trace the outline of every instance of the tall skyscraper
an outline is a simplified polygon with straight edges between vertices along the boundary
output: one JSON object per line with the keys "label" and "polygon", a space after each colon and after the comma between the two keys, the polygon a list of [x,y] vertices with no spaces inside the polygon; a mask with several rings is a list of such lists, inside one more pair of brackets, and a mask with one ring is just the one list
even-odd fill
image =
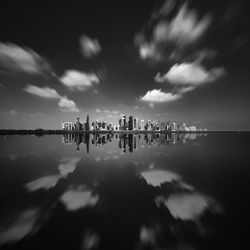
{"label": "tall skyscraper", "polygon": [[129,116],[128,124],[128,128],[129,130],[133,130],[133,116]]}
{"label": "tall skyscraper", "polygon": [[85,130],[88,131],[90,130],[89,117],[89,115],[87,115],[85,126]]}
{"label": "tall skyscraper", "polygon": [[141,120],[140,126],[140,130],[143,130],[141,131],[145,130],[145,127],[144,120]]}

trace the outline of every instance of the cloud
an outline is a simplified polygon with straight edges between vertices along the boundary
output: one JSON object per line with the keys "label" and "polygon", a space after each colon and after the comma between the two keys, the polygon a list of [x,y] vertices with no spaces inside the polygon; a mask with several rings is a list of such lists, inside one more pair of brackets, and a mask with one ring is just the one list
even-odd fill
{"label": "cloud", "polygon": [[206,196],[200,193],[196,192],[190,192],[188,193],[179,193],[171,195],[167,198],[161,196],[156,198],[156,203],[159,207],[162,204],[168,208],[173,217],[177,219],[188,220],[196,220],[200,218],[207,210],[213,211],[217,213],[221,213],[222,209],[221,205],[217,203],[217,202],[214,198]]}
{"label": "cloud", "polygon": [[99,200],[99,199],[98,195],[94,195],[91,190],[83,190],[80,188],[76,189],[71,189],[67,191],[62,195],[60,199],[64,204],[66,207],[68,211],[75,211],[82,208],[89,206],[92,207],[96,205]]}
{"label": "cloud", "polygon": [[47,87],[43,87],[43,88],[32,85],[27,85],[24,89],[25,92],[38,96],[45,98],[49,98],[56,99],[62,98],[61,97],[57,92],[55,89]]}
{"label": "cloud", "polygon": [[[39,218],[40,214],[40,213],[39,209],[35,208],[31,208],[23,211],[19,213],[15,214],[10,217],[7,217],[4,222],[0,229],[0,245],[17,242],[22,239],[33,234],[34,232],[38,230],[37,225],[38,227],[37,222]],[[8,227],[4,226],[4,225],[7,222]]]}
{"label": "cloud", "polygon": [[101,111],[98,107],[96,110],[96,113],[100,113]]}
{"label": "cloud", "polygon": [[30,182],[25,185],[27,189],[31,192],[36,191],[40,189],[44,189],[47,190],[56,186],[57,182],[60,180],[61,176],[59,175],[49,175],[51,176],[46,176],[42,177]]}
{"label": "cloud", "polygon": [[44,72],[45,71],[51,71],[51,67],[48,62],[30,48],[23,48],[17,45],[10,43],[0,43],[0,67],[2,67],[7,70],[14,71],[18,71],[27,73],[32,74],[39,74]]}
{"label": "cloud", "polygon": [[79,40],[80,46],[80,50],[83,56],[87,58],[91,58],[91,57],[95,56],[101,52],[101,48],[100,44],[97,39],[93,39],[85,35],[82,35]]}
{"label": "cloud", "polygon": [[100,81],[97,75],[93,73],[90,73],[90,74],[75,70],[67,70],[64,74],[60,79],[61,82],[67,87],[71,90],[73,91],[75,90],[84,91],[91,87],[93,87],[94,84],[98,84]]}
{"label": "cloud", "polygon": [[191,46],[201,38],[205,33],[209,27],[212,19],[210,15],[206,15],[200,19],[198,19],[198,15],[196,11],[188,8],[187,2],[182,5],[174,16],[171,12],[175,10],[176,1],[167,0],[163,5],[158,12],[154,11],[152,15],[150,24],[155,23],[152,27],[151,33],[152,33],[150,38],[146,39],[143,32],[138,33],[135,37],[135,44],[138,48],[141,59],[150,59],[155,61],[159,61],[166,58],[171,59],[175,59],[179,58],[185,47]]}
{"label": "cloud", "polygon": [[180,180],[181,177],[179,175],[169,171],[163,170],[149,170],[151,171],[146,171],[141,173],[141,176],[145,179],[148,184],[153,186],[155,187],[160,186],[164,183],[169,182],[176,181]]}
{"label": "cloud", "polygon": [[216,80],[225,74],[225,70],[223,67],[213,68],[209,71],[207,70],[201,65],[197,63],[183,63],[179,64],[174,64],[166,74],[162,76],[158,73],[154,79],[158,82],[162,82],[167,81],[175,85],[188,85],[197,86],[205,83],[212,82]]}
{"label": "cloud", "polygon": [[62,161],[59,165],[58,169],[60,173],[60,175],[66,177],[69,173],[73,173],[75,169],[77,164],[80,160],[81,159],[77,157],[73,157],[71,158],[67,158],[62,160]]}
{"label": "cloud", "polygon": [[162,89],[154,89],[152,90],[147,92],[144,96],[140,97],[140,101],[151,103],[160,103],[169,102],[177,100],[181,98],[181,95],[178,93],[170,93],[172,92],[167,93],[160,90]]}
{"label": "cloud", "polygon": [[200,20],[199,20],[196,12],[192,10],[192,11],[188,9],[187,1],[180,9],[176,16],[169,22],[163,21],[159,22],[156,26],[153,33],[154,39],[157,42],[164,42],[168,41],[177,43],[180,47],[188,45],[194,42],[202,36],[209,26],[211,22],[211,18],[208,14]]}
{"label": "cloud", "polygon": [[69,100],[65,95],[64,97],[62,97],[58,103],[58,105],[62,111],[71,112],[80,112],[80,111],[77,107],[74,101],[73,100]]}
{"label": "cloud", "polygon": [[43,88],[32,85],[27,85],[24,89],[25,92],[41,97],[45,98],[58,99],[59,99],[58,105],[59,107],[62,111],[71,112],[79,112],[79,110],[73,100],[69,100],[67,96],[63,96],[59,95],[55,89],[47,87],[43,87]]}

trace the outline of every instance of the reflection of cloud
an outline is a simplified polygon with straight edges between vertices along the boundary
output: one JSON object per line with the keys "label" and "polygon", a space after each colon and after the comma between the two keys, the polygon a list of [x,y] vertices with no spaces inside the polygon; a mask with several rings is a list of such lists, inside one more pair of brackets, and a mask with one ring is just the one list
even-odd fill
{"label": "reflection of cloud", "polygon": [[83,237],[82,244],[82,248],[80,249],[84,250],[88,250],[95,249],[98,247],[100,240],[100,236],[95,232],[93,232],[89,230],[85,232]]}
{"label": "reflection of cloud", "polygon": [[164,183],[169,182],[175,181],[180,179],[180,177],[179,175],[169,171],[163,170],[155,170],[151,171],[146,171],[141,173],[141,176],[145,179],[148,184],[156,187],[159,186]]}
{"label": "reflection of cloud", "polygon": [[156,240],[155,231],[154,229],[150,227],[142,226],[140,232],[140,242],[144,245],[149,245],[153,246],[154,245]]}
{"label": "reflection of cloud", "polygon": [[64,204],[69,211],[74,211],[87,206],[95,206],[97,203],[99,199],[98,195],[93,195],[92,191],[90,190],[74,189],[73,189],[66,191],[61,197],[60,199]]}
{"label": "reflection of cloud", "polygon": [[221,212],[221,208],[213,198],[205,196],[197,192],[193,192],[195,193],[184,193],[174,194],[170,196],[171,197],[165,199],[164,197],[157,197],[156,200],[157,205],[163,204],[167,207],[174,218],[179,219],[177,218],[184,220],[195,220],[199,218],[207,209],[210,209],[216,212]]}
{"label": "reflection of cloud", "polygon": [[76,165],[80,160],[80,158],[76,157],[73,158],[65,159],[60,164],[58,168],[60,172],[60,173],[62,176],[66,176],[70,173],[73,173],[76,167]]}
{"label": "reflection of cloud", "polygon": [[25,185],[29,192],[35,191],[40,189],[44,189],[47,190],[55,186],[61,177],[61,175],[52,175],[48,176],[45,176],[30,182]]}
{"label": "reflection of cloud", "polygon": [[95,158],[96,162],[98,162],[102,159],[99,157],[97,157]]}
{"label": "reflection of cloud", "polygon": [[0,244],[3,244],[18,241],[34,232],[36,228],[35,225],[39,215],[39,210],[37,209],[28,209],[18,215],[15,219],[11,218],[12,220],[12,224],[11,224],[6,228],[0,228]]}

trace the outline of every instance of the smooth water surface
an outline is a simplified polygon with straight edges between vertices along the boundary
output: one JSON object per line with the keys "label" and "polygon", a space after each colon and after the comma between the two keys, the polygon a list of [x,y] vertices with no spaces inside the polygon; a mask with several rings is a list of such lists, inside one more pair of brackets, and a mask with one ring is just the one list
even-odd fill
{"label": "smooth water surface", "polygon": [[0,136],[0,249],[154,249],[245,249],[244,244],[248,242],[249,229],[250,157],[249,152],[250,134],[174,134],[170,135],[160,134],[91,134],[89,135],[51,135],[39,137],[33,136]]}

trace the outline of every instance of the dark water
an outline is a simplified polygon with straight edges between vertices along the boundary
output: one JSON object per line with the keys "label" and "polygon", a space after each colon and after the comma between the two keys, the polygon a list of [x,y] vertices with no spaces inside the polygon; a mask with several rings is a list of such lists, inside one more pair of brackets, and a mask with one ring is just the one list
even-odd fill
{"label": "dark water", "polygon": [[40,137],[30,136],[12,136],[0,138],[0,249],[171,249],[249,249],[249,243],[250,156],[249,152],[250,140],[249,134],[167,135],[139,135],[105,134],[107,135],[63,136],[53,135]]}

